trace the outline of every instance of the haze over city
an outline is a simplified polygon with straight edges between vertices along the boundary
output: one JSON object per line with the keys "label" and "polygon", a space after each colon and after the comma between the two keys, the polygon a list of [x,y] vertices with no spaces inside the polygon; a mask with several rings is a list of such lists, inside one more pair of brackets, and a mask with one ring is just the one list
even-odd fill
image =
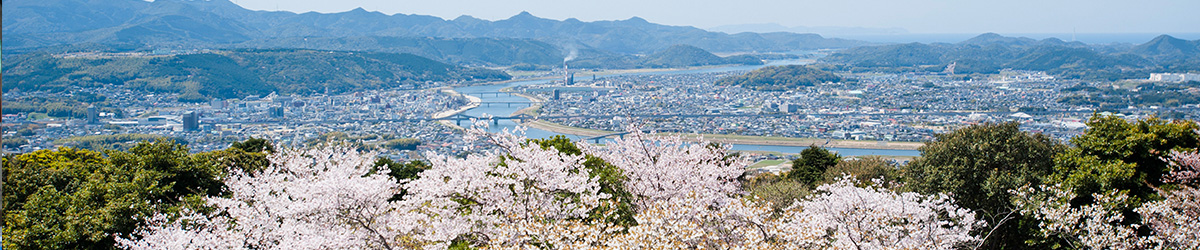
{"label": "haze over city", "polygon": [[236,0],[237,5],[256,10],[281,10],[297,12],[341,12],[358,8],[390,14],[394,13],[432,15],[451,20],[463,14],[489,20],[505,19],[525,10],[537,16],[559,20],[574,18],[584,21],[619,20],[637,16],[655,23],[705,28],[732,25],[774,23],[786,26],[888,28],[899,28],[911,33],[981,33],[986,32],[1009,33],[1166,33],[1200,33],[1199,1],[1169,0],[1126,1],[1120,0],[1075,0],[1053,1],[1029,0],[999,1],[914,0],[785,1],[777,0],[728,1],[710,0],[688,1],[679,0],[657,1],[617,0],[613,1],[551,0],[511,1],[467,0],[429,1],[357,0],[341,1],[307,0]]}

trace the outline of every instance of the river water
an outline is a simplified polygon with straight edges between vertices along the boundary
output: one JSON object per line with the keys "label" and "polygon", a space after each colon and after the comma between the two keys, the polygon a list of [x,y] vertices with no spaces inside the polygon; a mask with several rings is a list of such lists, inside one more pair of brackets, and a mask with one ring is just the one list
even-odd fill
{"label": "river water", "polygon": [[[497,116],[507,116],[528,106],[524,104],[493,104],[489,106],[483,105],[465,111],[461,114],[478,117],[486,114]],[[918,156],[919,152],[915,150],[854,149],[850,148],[826,148],[843,156],[882,155],[893,156]],[[541,80],[519,81],[502,84],[460,87],[453,89],[460,93],[498,92],[504,88],[527,85],[547,83],[554,80]],[[736,66],[706,69],[631,73],[621,75],[654,75],[723,72],[729,71],[754,70],[765,65],[756,66]],[[734,150],[763,151],[787,153],[793,154],[798,153],[808,147],[789,146],[751,145],[735,144],[731,146]],[[528,102],[529,100],[522,97],[504,93],[494,94],[471,94],[480,98],[482,102]],[[525,135],[530,138],[545,138],[556,135],[564,135],[574,140],[581,140],[587,137],[576,135],[559,133],[533,128],[526,128]],[[490,132],[498,132],[505,129],[512,130],[519,125],[511,120],[500,120],[489,128]],[[793,60],[784,60],[767,63],[766,66],[796,64],[803,64],[805,61]],[[465,123],[461,125],[469,125]],[[582,77],[586,76],[576,75]]]}

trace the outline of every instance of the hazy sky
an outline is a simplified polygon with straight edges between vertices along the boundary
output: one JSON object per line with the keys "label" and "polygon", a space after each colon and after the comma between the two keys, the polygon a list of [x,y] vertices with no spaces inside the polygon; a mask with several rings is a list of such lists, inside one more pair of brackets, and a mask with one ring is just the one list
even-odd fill
{"label": "hazy sky", "polygon": [[282,10],[298,12],[341,12],[360,7],[389,14],[397,13],[431,15],[449,19],[464,15],[490,20],[505,19],[522,11],[528,11],[536,16],[560,20],[573,17],[585,21],[626,19],[635,15],[660,24],[693,26],[703,28],[736,24],[776,23],[788,26],[832,26],[886,28],[899,27],[914,33],[1071,33],[1073,28],[1080,33],[1200,33],[1200,0],[831,0],[823,1],[801,0],[744,0],[740,1],[692,0],[590,0],[533,0],[511,1],[483,0],[231,0],[245,8],[258,10]]}

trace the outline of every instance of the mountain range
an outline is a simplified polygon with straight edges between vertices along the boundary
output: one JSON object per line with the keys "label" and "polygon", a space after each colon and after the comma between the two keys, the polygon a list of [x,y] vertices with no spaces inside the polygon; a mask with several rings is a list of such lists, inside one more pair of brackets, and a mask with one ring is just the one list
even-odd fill
{"label": "mountain range", "polygon": [[[814,34],[801,34],[781,32],[728,34],[691,27],[659,25],[637,17],[624,20],[584,22],[576,19],[556,20],[540,18],[524,12],[507,19],[491,21],[465,16],[447,20],[432,16],[397,14],[391,15],[359,9],[338,13],[298,13],[247,10],[227,0],[159,0],[151,2],[139,0],[5,0],[3,11],[4,51],[9,52],[65,45],[98,44],[156,48],[293,48],[395,52],[412,53],[450,62],[466,64],[511,65],[515,61],[538,64],[553,64],[573,50],[582,53],[633,55],[654,53],[675,45],[684,44],[715,52],[770,52],[851,47],[868,44],[861,41],[827,38]],[[491,53],[527,55],[532,58],[503,60],[471,54],[471,47],[486,44],[480,49]]]}
{"label": "mountain range", "polygon": [[4,62],[4,90],[8,92],[14,89],[58,92],[80,87],[101,87],[107,85],[150,92],[180,94],[179,101],[200,102],[215,98],[240,98],[249,95],[263,95],[273,92],[308,95],[321,93],[336,94],[357,91],[398,88],[425,88],[428,82],[463,82],[508,80],[512,77],[501,71],[479,68],[470,68],[447,64],[411,54],[306,50],[302,49],[238,49],[166,56],[59,56],[46,53],[30,53],[8,56]]}
{"label": "mountain range", "polygon": [[856,71],[942,71],[950,64],[955,64],[955,73],[994,73],[1005,68],[1043,71],[1063,77],[1112,80],[1147,77],[1150,72],[1177,72],[1200,71],[1200,40],[1190,41],[1162,35],[1146,43],[1129,48],[1117,47],[1105,47],[1074,42],[1067,42],[1054,38],[1039,40],[1021,37],[1007,37],[992,33],[988,33],[957,43],[934,43],[930,44],[914,43],[859,47],[840,51],[822,59],[822,62],[838,65],[847,70]]}

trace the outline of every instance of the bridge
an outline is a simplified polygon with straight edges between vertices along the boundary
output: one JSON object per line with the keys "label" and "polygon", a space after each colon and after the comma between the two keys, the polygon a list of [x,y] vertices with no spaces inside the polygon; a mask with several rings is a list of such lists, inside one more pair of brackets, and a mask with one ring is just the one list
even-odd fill
{"label": "bridge", "polygon": [[509,95],[513,94],[515,93],[507,92],[503,92],[496,91],[492,92],[464,92],[459,94],[466,95],[477,96],[482,97],[490,94],[496,97],[497,97],[502,94]]}
{"label": "bridge", "polygon": [[614,136],[616,136],[623,139],[624,134],[628,134],[631,132],[617,132],[619,133],[614,133],[596,136],[583,139],[583,141],[586,141],[591,140],[598,144],[600,141],[602,139]]}
{"label": "bridge", "polygon": [[486,117],[486,118],[462,114],[461,113],[446,117],[442,118],[427,119],[430,120],[454,120],[457,126],[462,126],[462,121],[469,121],[473,119],[482,120],[487,120],[491,121],[493,125],[498,125],[498,120],[528,120],[535,119],[535,117],[524,114],[520,114],[512,116],[498,117]]}
{"label": "bridge", "polygon": [[545,102],[528,101],[522,102],[519,101],[515,102],[505,102],[501,101],[499,102],[480,102],[479,104],[482,106],[491,107],[492,104],[502,105],[506,105],[511,108],[513,104],[522,105],[527,105],[531,106],[535,104],[541,104]]}

